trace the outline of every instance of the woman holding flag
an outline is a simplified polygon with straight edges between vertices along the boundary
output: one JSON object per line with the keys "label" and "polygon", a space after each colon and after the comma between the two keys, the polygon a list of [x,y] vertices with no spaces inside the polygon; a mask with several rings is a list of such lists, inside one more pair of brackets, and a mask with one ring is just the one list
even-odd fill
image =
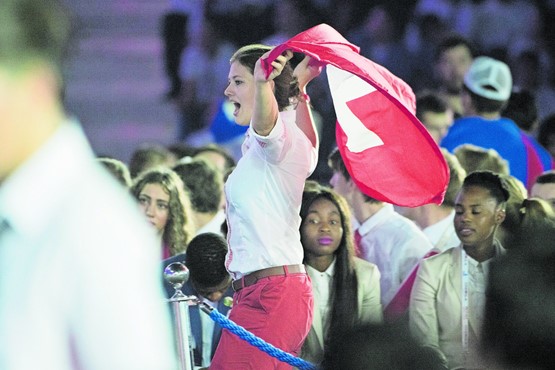
{"label": "woman holding flag", "polygon": [[[230,319],[267,342],[287,352],[298,355],[312,322],[313,300],[310,281],[303,266],[303,251],[299,234],[300,218],[299,214],[305,181],[317,164],[318,140],[306,91],[307,84],[321,73],[321,68],[310,63],[311,58],[305,57],[293,71],[290,62],[293,53],[287,49],[274,60],[265,60],[272,48],[262,45],[248,45],[235,52],[230,61],[229,83],[224,95],[236,106],[233,114],[236,124],[249,126],[242,149],[243,155],[225,185],[229,251],[226,258],[226,267],[233,278],[234,304]],[[290,365],[278,361],[225,330],[209,369],[291,369]]]}

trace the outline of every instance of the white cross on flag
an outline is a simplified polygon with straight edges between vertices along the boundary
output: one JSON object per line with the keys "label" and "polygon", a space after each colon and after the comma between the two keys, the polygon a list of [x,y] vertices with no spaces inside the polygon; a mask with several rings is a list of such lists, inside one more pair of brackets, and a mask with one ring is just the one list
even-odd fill
{"label": "white cross on flag", "polygon": [[412,207],[430,203],[441,204],[449,179],[448,168],[441,152],[423,125],[415,116],[415,96],[410,86],[383,67],[360,55],[358,47],[350,43],[333,28],[325,24],[321,24],[295,36],[272,50],[264,65],[269,66],[274,59],[287,49],[303,53],[326,65],[327,76],[337,118],[336,139],[339,150],[352,179],[365,194],[379,200],[399,205]]}

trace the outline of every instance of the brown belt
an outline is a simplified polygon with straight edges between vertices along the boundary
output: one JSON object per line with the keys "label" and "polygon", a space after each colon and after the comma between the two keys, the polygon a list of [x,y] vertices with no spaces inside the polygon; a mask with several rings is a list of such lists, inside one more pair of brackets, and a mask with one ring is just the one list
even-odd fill
{"label": "brown belt", "polygon": [[274,276],[284,276],[289,274],[298,273],[304,273],[306,272],[305,268],[303,264],[296,265],[289,265],[272,267],[255,271],[236,280],[232,281],[232,286],[233,290],[237,292],[239,290],[252,285],[256,283],[260,279],[267,277]]}

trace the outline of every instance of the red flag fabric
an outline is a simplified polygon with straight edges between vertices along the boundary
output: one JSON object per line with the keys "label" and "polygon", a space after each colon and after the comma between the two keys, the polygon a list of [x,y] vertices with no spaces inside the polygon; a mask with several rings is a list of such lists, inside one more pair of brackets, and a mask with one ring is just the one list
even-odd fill
{"label": "red flag fabric", "polygon": [[415,96],[410,86],[383,67],[360,55],[358,47],[350,43],[334,29],[326,24],[321,24],[295,36],[284,43],[274,48],[264,62],[268,76],[271,71],[271,61],[287,49],[310,55],[315,61],[326,65],[327,76],[337,118],[336,139],[339,150],[352,179],[365,194],[376,199],[401,206],[414,207],[429,203],[441,204],[449,179],[448,168],[439,148],[420,121],[415,116]]}

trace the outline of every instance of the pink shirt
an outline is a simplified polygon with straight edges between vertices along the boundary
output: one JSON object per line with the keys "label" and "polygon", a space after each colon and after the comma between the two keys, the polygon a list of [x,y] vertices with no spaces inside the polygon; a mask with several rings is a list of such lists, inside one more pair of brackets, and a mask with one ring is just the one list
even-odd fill
{"label": "pink shirt", "polygon": [[303,253],[299,230],[301,220],[299,214],[305,181],[315,168],[317,160],[317,150],[295,123],[295,111],[280,112],[276,125],[270,134],[264,137],[256,134],[250,126],[242,148],[243,155],[225,184],[229,252],[226,259],[226,267],[235,280],[251,272],[269,267],[302,263]]}

